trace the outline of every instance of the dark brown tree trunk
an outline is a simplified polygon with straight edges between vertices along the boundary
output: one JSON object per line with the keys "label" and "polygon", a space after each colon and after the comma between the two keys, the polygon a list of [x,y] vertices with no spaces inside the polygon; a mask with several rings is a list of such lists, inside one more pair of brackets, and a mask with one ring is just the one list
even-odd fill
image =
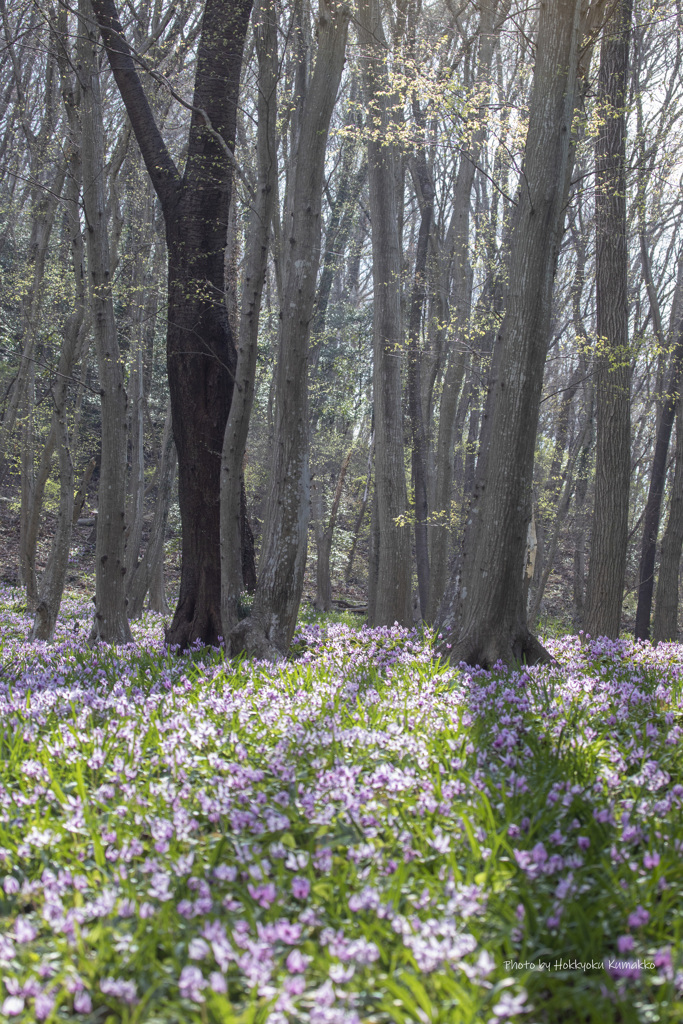
{"label": "dark brown tree trunk", "polygon": [[496,344],[473,498],[468,514],[459,569],[446,610],[442,651],[456,662],[461,660],[489,667],[500,659],[504,662],[548,660],[546,652],[528,630],[523,596],[528,524],[530,519],[534,451],[544,367],[551,321],[553,282],[564,222],[572,155],[572,127],[578,95],[578,75],[584,20],[582,0],[558,0],[541,8],[523,173],[511,242],[511,254],[506,312]]}
{"label": "dark brown tree trunk", "polygon": [[604,122],[596,143],[596,303],[598,346],[595,362],[595,379],[597,428],[594,509],[586,599],[586,630],[593,636],[619,637],[628,537],[628,507],[630,476],[630,357],[628,345],[628,268],[625,164],[626,120],[625,105],[627,97],[632,0],[618,0],[604,29],[600,60],[598,102]]}
{"label": "dark brown tree trunk", "polygon": [[221,450],[232,393],[236,354],[224,297],[224,264],[232,186],[237,105],[243,47],[253,0],[225,4],[222,0],[206,0],[200,38],[186,166],[181,178],[159,132],[122,30],[113,0],[92,0],[113,72],[149,173],[163,209],[168,253],[168,316],[167,357],[174,435],[178,456],[179,501],[182,527],[182,567],[179,599],[167,637],[168,643],[185,649],[197,639],[215,645],[221,633],[220,524],[219,506]]}
{"label": "dark brown tree trunk", "polygon": [[167,632],[167,642],[185,648],[197,639],[215,645],[222,632],[220,613],[220,547],[219,512],[220,456],[237,357],[222,296],[207,289],[210,284],[222,289],[223,257],[220,238],[225,245],[226,223],[214,239],[206,238],[216,217],[217,196],[212,204],[200,191],[192,195],[185,193],[176,213],[167,223],[169,267],[169,309],[167,357],[174,437],[178,454],[178,496],[182,528],[182,562],[179,598],[172,623]]}

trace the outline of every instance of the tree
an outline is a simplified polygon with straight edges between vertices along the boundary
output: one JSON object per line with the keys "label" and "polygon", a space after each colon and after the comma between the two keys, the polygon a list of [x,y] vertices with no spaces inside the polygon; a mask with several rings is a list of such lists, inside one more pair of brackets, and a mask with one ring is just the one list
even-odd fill
{"label": "tree", "polygon": [[349,16],[348,8],[322,2],[317,25],[318,44],[315,64],[310,79],[300,93],[297,111],[295,144],[297,156],[292,166],[285,204],[282,262],[282,294],[279,337],[279,355],[276,371],[276,421],[266,514],[257,583],[251,615],[234,627],[230,635],[230,650],[274,658],[286,653],[294,634],[303,586],[310,505],[308,394],[308,364],[310,331],[321,251],[321,208],[328,132],[344,66]]}
{"label": "tree", "polygon": [[618,0],[604,28],[600,59],[598,101],[602,122],[596,145],[596,302],[598,349],[595,362],[595,381],[597,426],[594,511],[586,599],[586,630],[593,636],[604,635],[614,638],[619,636],[628,536],[628,502],[631,466],[630,439],[630,358],[628,344],[628,262],[626,216],[626,126],[625,105],[628,82],[629,48],[632,14],[632,0]]}
{"label": "tree", "polygon": [[384,34],[378,0],[359,0],[358,15],[359,38],[363,49],[363,78],[369,125],[368,148],[368,174],[372,231],[373,283],[373,397],[375,440],[375,500],[373,510],[373,550],[371,554],[369,598],[369,618],[372,625],[407,624],[411,621],[411,567],[409,530],[403,522],[407,509],[402,417],[401,374],[402,325],[401,318],[401,253],[398,227],[397,156],[392,138],[392,95],[386,63]]}
{"label": "tree", "polygon": [[683,412],[680,398],[677,407],[677,432],[675,469],[672,487],[669,515],[661,546],[660,568],[658,576],[653,624],[653,639],[655,643],[662,641],[674,641],[678,639],[678,584],[683,538]]}
{"label": "tree", "polygon": [[[42,456],[38,479],[46,482],[52,460],[52,447],[58,446],[60,498],[58,520],[47,565],[40,582],[31,639],[52,641],[66,580],[74,514],[74,451],[75,429],[69,434],[67,420],[67,396],[73,370],[86,348],[90,320],[83,236],[81,230],[79,206],[82,182],[81,151],[81,127],[78,108],[82,92],[73,75],[66,45],[67,12],[63,9],[60,13],[58,29],[64,45],[59,55],[61,85],[69,129],[67,182],[65,196],[67,234],[73,269],[75,299],[74,308],[66,323],[52,395],[53,405],[51,431]],[[37,508],[29,527],[33,552],[38,541]],[[29,562],[35,566],[35,553]]]}
{"label": "tree", "polygon": [[527,627],[523,585],[531,495],[535,441],[552,308],[553,283],[563,229],[572,160],[572,127],[579,94],[579,69],[587,6],[579,0],[556,0],[541,7],[523,167],[510,243],[510,268],[505,314],[495,345],[472,502],[468,511],[457,575],[453,579],[442,628],[445,635],[441,649],[453,659],[489,667],[498,662],[547,660],[546,652]]}
{"label": "tree", "polygon": [[242,525],[241,504],[244,456],[255,390],[260,307],[266,274],[270,231],[277,191],[277,101],[276,94],[278,71],[277,26],[272,0],[267,0],[260,7],[254,30],[259,69],[258,76],[256,169],[257,179],[248,220],[248,245],[240,314],[234,391],[222,446],[221,467],[220,547],[222,599],[221,606],[223,634],[226,639],[238,622],[242,575]]}
{"label": "tree", "polygon": [[[470,258],[471,196],[476,168],[486,141],[486,109],[490,93],[490,74],[494,51],[498,44],[499,33],[509,7],[507,2],[500,5],[492,3],[483,5],[478,26],[478,43],[475,85],[481,89],[480,101],[468,128],[453,187],[452,212],[439,260],[441,279],[436,286],[439,295],[438,314],[443,326],[448,325],[446,363],[439,405],[438,427],[431,487],[429,542],[430,576],[429,597],[425,616],[430,623],[436,621],[448,578],[448,562],[451,532],[451,505],[453,486],[454,449],[462,423],[458,417],[458,399],[461,394],[465,374],[466,350],[464,341],[472,298],[473,276]],[[464,416],[467,403],[460,401],[460,413]]]}
{"label": "tree", "polygon": [[114,76],[163,212],[168,253],[168,307],[167,362],[174,435],[178,457],[178,488],[182,530],[182,570],[179,599],[167,637],[169,644],[186,647],[197,639],[215,644],[222,633],[220,562],[220,458],[236,368],[236,353],[224,297],[224,263],[235,160],[233,152],[243,48],[253,0],[238,0],[230,5],[218,0],[206,0],[201,27],[185,167],[181,175],[164,143],[141,82],[133,55],[124,37],[114,0],[94,0],[93,5]]}
{"label": "tree", "polygon": [[81,94],[81,134],[83,197],[86,225],[87,265],[101,393],[102,425],[102,444],[98,507],[95,613],[90,639],[119,643],[132,642],[126,609],[125,588],[125,517],[126,395],[112,298],[109,235],[107,224],[107,208],[102,170],[104,163],[104,135],[99,73],[97,66],[97,41],[89,0],[80,0],[78,57]]}

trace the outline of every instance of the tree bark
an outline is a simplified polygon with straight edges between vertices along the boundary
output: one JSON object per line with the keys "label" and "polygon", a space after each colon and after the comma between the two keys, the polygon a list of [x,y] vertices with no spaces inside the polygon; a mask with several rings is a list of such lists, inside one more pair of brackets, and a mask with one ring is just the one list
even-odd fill
{"label": "tree bark", "polygon": [[[663,393],[661,410],[657,425],[654,454],[652,464],[648,496],[643,518],[643,531],[639,572],[638,600],[636,613],[635,632],[636,639],[649,639],[654,580],[655,560],[668,458],[669,445],[677,406],[680,400],[680,388],[683,375],[683,322],[673,323],[676,340],[670,359],[670,364]],[[676,292],[681,295],[683,280],[683,256],[680,257]],[[651,285],[651,275],[647,276]]]}
{"label": "tree bark", "polygon": [[572,154],[572,124],[578,96],[578,75],[584,18],[582,0],[561,0],[541,6],[523,171],[511,241],[509,285],[505,315],[496,344],[488,396],[474,492],[466,523],[458,577],[453,582],[451,600],[447,603],[442,630],[446,634],[440,650],[457,663],[461,660],[491,668],[499,659],[506,663],[547,660],[548,655],[527,627],[523,580],[531,506],[534,450],[546,353],[551,321],[553,282],[564,223]]}
{"label": "tree bark", "polygon": [[[575,446],[569,454],[568,463],[564,471],[564,480],[558,502],[551,533],[545,556],[541,561],[542,568],[529,613],[529,624],[531,629],[535,628],[540,614],[544,593],[553,568],[558,547],[560,531],[568,513],[574,489],[574,470],[581,453],[589,443],[592,426],[591,420],[587,418],[582,427],[580,435]],[[544,540],[545,547],[544,533],[540,533]],[[547,529],[544,523],[543,530]]]}
{"label": "tree bark", "polygon": [[[429,533],[430,585],[426,616],[427,622],[435,622],[448,580],[448,561],[453,533],[452,516],[454,450],[458,434],[458,400],[462,389],[466,363],[466,347],[462,344],[471,305],[473,277],[469,259],[471,195],[476,166],[486,139],[486,110],[483,102],[478,110],[479,124],[473,127],[469,151],[461,154],[454,188],[453,209],[445,246],[449,266],[444,269],[443,298],[440,316],[445,324],[453,317],[452,332],[439,408],[439,421]],[[500,25],[509,5],[507,0],[499,11],[497,2],[483,5],[479,26],[480,46],[477,58],[476,82],[485,83],[489,80],[492,61],[500,30],[494,30],[496,15]]]}
{"label": "tree bark", "polygon": [[[78,359],[84,359],[89,328],[84,247],[80,221],[80,198],[82,178],[80,133],[72,78],[65,59],[61,62],[62,90],[71,134],[65,202],[69,245],[74,276],[75,308],[67,321],[52,394],[53,404],[51,432],[41,459],[38,478],[42,488],[48,476],[54,445],[58,447],[60,493],[58,519],[47,564],[39,584],[38,600],[31,635],[32,640],[52,641],[66,581],[72,530],[83,502],[86,483],[74,498],[74,469],[66,418],[68,386]],[[36,520],[29,529],[37,542],[38,525]],[[66,27],[66,10],[59,16],[65,31]],[[92,459],[90,473],[95,464]]]}
{"label": "tree bark", "polygon": [[185,649],[197,639],[215,645],[221,633],[220,524],[220,460],[236,365],[236,353],[224,297],[224,266],[234,162],[233,151],[243,47],[253,0],[238,0],[232,5],[219,0],[206,0],[199,43],[192,114],[184,173],[180,175],[161,137],[120,24],[114,0],[92,0],[112,69],[134,130],[148,172],[161,203],[165,221],[168,256],[168,314],[167,359],[174,434],[178,456],[178,487],[182,529],[182,567],[179,599],[167,637],[168,643]]}
{"label": "tree bark", "polygon": [[[421,618],[426,619],[430,586],[430,569],[428,539],[429,506],[427,481],[428,465],[428,448],[422,402],[420,337],[423,308],[427,293],[427,260],[434,213],[434,189],[425,154],[424,145],[420,145],[414,158],[414,175],[421,211],[412,288],[409,302],[408,329],[408,401],[412,440],[412,451],[411,455],[415,510],[414,528],[419,601]],[[419,103],[415,96],[413,103],[418,123],[424,131]]]}
{"label": "tree bark", "polygon": [[353,452],[353,447],[345,457],[340,468],[327,526],[323,526],[322,520],[323,510],[319,510],[316,525],[316,551],[317,555],[316,572],[316,590],[315,607],[320,611],[325,612],[330,610],[332,602],[330,567],[330,560],[333,537],[346,474]]}
{"label": "tree bark", "polygon": [[409,528],[403,520],[407,510],[402,414],[401,367],[402,330],[401,313],[401,258],[398,224],[398,199],[396,186],[395,147],[391,142],[391,90],[387,68],[381,12],[378,0],[358,0],[358,32],[363,51],[362,64],[369,130],[368,147],[368,168],[373,264],[373,390],[375,441],[375,507],[373,511],[378,549],[370,566],[369,619],[371,625],[411,624],[412,620],[411,601],[411,561]]}
{"label": "tree bark", "polygon": [[258,349],[259,316],[266,273],[269,235],[277,189],[277,103],[276,94],[278,71],[277,33],[276,14],[271,0],[262,4],[255,30],[259,70],[258,86],[257,177],[256,192],[248,223],[246,264],[241,301],[235,385],[222,446],[221,465],[221,572],[222,602],[221,607],[223,635],[226,639],[239,620],[239,602],[243,583],[248,582],[248,589],[255,590],[256,578],[244,580],[243,559],[249,539],[244,533],[246,523],[246,497],[244,493],[243,462],[253,401]]}
{"label": "tree bark", "polygon": [[[162,440],[158,485],[155,511],[147,547],[143,557],[134,569],[127,590],[129,619],[139,618],[142,614],[145,598],[156,578],[158,584],[158,566],[163,567],[165,534],[171,502],[177,460],[171,424],[170,405],[166,415]],[[162,570],[160,593],[155,594],[155,610],[166,614],[167,608],[163,586],[163,572]],[[152,602],[150,593],[150,607]]]}
{"label": "tree bark", "polygon": [[99,75],[96,58],[97,42],[89,0],[79,0],[79,40],[77,49],[81,90],[81,129],[83,200],[86,223],[87,266],[101,394],[102,431],[96,552],[96,579],[95,612],[90,640],[123,644],[132,641],[126,610],[125,581],[126,406],[127,402],[111,290],[110,252],[104,179],[104,136]]}
{"label": "tree bark", "polygon": [[231,630],[230,643],[233,655],[242,652],[272,659],[286,654],[294,633],[303,586],[310,508],[308,392],[308,366],[310,325],[313,313],[321,243],[321,205],[328,131],[344,65],[349,15],[348,9],[321,4],[318,26],[318,46],[315,65],[299,115],[298,159],[292,172],[285,213],[286,220],[279,358],[276,370],[277,383],[276,420],[271,479],[258,572],[258,581],[251,615]]}
{"label": "tree bark", "polygon": [[678,639],[678,601],[680,561],[683,544],[683,410],[679,399],[677,418],[676,462],[671,494],[668,522],[662,539],[653,624],[653,639],[655,643],[662,641],[674,641]]}
{"label": "tree bark", "polygon": [[43,285],[50,239],[65,180],[67,161],[65,157],[61,157],[48,188],[44,190],[36,188],[32,191],[32,207],[35,211],[29,243],[29,261],[32,268],[31,286],[21,299],[21,313],[25,328],[23,351],[19,371],[0,430],[0,453],[4,453],[19,409],[23,407],[21,460],[22,464],[21,485],[21,510],[19,555],[21,576],[27,593],[27,606],[30,612],[34,612],[38,598],[38,587],[35,562],[37,541],[45,487],[49,474],[56,436],[52,431],[42,455],[37,473],[35,466],[35,344],[41,333],[39,323],[44,291]]}
{"label": "tree bark", "polygon": [[128,221],[138,221],[130,229],[129,243],[132,266],[130,281],[130,290],[132,339],[128,376],[129,408],[128,427],[130,462],[126,511],[126,574],[129,582],[138,561],[143,530],[145,482],[144,477],[144,406],[145,400],[143,359],[146,339],[145,322],[147,308],[144,255],[151,246],[154,231],[153,218],[153,198],[149,181],[143,181],[142,203],[130,204],[127,214]]}
{"label": "tree bark", "polygon": [[625,182],[626,102],[628,86],[629,50],[633,0],[618,0],[604,29],[600,60],[598,102],[604,120],[596,144],[596,308],[599,351],[595,360],[597,439],[596,443],[595,498],[586,599],[586,630],[593,636],[619,637],[628,537],[628,505],[630,478],[630,359],[628,344],[628,265]]}
{"label": "tree bark", "polygon": [[358,540],[361,528],[366,511],[371,488],[374,445],[374,432],[371,425],[371,431],[368,444],[368,452],[366,478],[360,507],[357,514],[354,526],[352,542],[345,571],[345,582],[347,586],[350,582]]}

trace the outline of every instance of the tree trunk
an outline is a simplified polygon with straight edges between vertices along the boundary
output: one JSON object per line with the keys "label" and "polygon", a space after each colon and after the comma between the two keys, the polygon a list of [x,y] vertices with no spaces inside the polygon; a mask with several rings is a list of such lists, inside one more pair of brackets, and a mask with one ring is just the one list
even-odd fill
{"label": "tree trunk", "polygon": [[19,367],[0,426],[0,457],[4,458],[10,436],[14,428],[18,412],[24,403],[28,383],[35,370],[34,356],[36,340],[39,336],[38,320],[43,300],[43,284],[49,243],[64,183],[67,167],[67,158],[60,158],[53,176],[45,188],[37,186],[31,191],[31,206],[35,211],[28,247],[32,276],[30,288],[21,298],[21,321],[26,324],[22,346],[22,353]]}
{"label": "tree trunk", "polygon": [[32,551],[28,546],[27,527],[32,511],[36,509],[35,438],[34,412],[35,406],[35,364],[32,360],[27,376],[21,421],[21,513],[19,546],[20,576],[27,593],[27,606],[29,613],[34,613],[37,601],[37,582],[35,563],[31,560],[35,555],[35,547]]}
{"label": "tree trunk", "polygon": [[76,525],[86,500],[88,487],[94,471],[98,464],[98,458],[92,457],[87,464],[82,474],[78,489],[75,495],[72,519],[72,525]]}
{"label": "tree trunk", "polygon": [[598,99],[604,122],[596,143],[596,303],[598,344],[600,348],[595,361],[596,412],[597,426],[594,515],[586,598],[586,630],[593,636],[619,637],[627,551],[630,471],[630,359],[628,344],[628,267],[625,166],[626,114],[632,0],[618,0],[604,29],[600,61]]}
{"label": "tree trunk", "polygon": [[454,452],[457,434],[458,421],[456,415],[465,372],[466,357],[464,349],[460,351],[450,350],[440,401],[434,494],[430,527],[430,591],[426,619],[430,623],[435,622],[448,578],[448,561],[451,535],[453,531],[452,511]]}
{"label": "tree trunk", "polygon": [[655,643],[662,641],[674,641],[678,639],[678,590],[681,553],[683,546],[683,412],[679,398],[677,417],[676,463],[672,487],[668,522],[662,539],[653,624],[653,639]]}
{"label": "tree trunk", "polygon": [[371,426],[371,431],[368,446],[368,452],[366,478],[361,505],[355,520],[352,543],[347,562],[345,573],[345,584],[348,586],[353,568],[356,549],[361,528],[366,511],[371,487],[374,444],[374,433]]}
{"label": "tree trunk", "polygon": [[32,206],[35,211],[29,243],[29,259],[32,269],[31,285],[21,299],[21,319],[26,324],[21,364],[0,430],[0,453],[4,453],[19,410],[23,408],[21,456],[21,509],[19,555],[21,577],[27,593],[27,605],[29,612],[35,611],[38,598],[38,587],[35,562],[38,536],[45,486],[49,474],[56,435],[52,432],[37,472],[35,465],[35,343],[41,333],[39,323],[44,291],[43,287],[49,244],[65,178],[67,163],[66,158],[60,158],[49,186],[43,191],[37,188],[32,191]]}
{"label": "tree trunk", "polygon": [[150,578],[148,605],[149,610],[164,616],[168,616],[171,613],[166,594],[164,566],[163,548],[151,569],[151,580]]}
{"label": "tree trunk", "polygon": [[[164,542],[173,489],[177,458],[171,426],[170,404],[167,411],[162,439],[157,494],[155,511],[147,547],[144,556],[134,569],[127,590],[129,619],[136,619],[142,615],[146,595],[150,590],[150,607],[165,614],[168,610],[163,584]],[[157,591],[152,598],[151,588],[156,581]],[[161,579],[159,579],[159,566],[161,566]]]}
{"label": "tree trunk", "polygon": [[267,504],[257,586],[251,616],[234,627],[230,635],[232,654],[244,653],[273,658],[286,654],[294,634],[303,585],[310,509],[308,390],[308,365],[310,325],[314,306],[321,240],[321,205],[328,131],[344,64],[349,15],[347,10],[322,4],[318,25],[318,49],[313,73],[299,115],[298,159],[292,174],[286,207],[287,237],[283,271],[283,297],[280,326],[280,350],[277,368],[276,422],[269,499]]}
{"label": "tree trunk", "polygon": [[244,588],[249,595],[255,593],[257,584],[254,537],[247,513],[247,505],[244,472],[240,478],[240,521],[241,543],[241,577]]}
{"label": "tree trunk", "polygon": [[138,562],[143,529],[145,481],[144,476],[144,388],[145,378],[143,366],[143,358],[145,346],[146,290],[144,268],[144,255],[151,247],[154,228],[153,223],[153,198],[149,182],[144,181],[142,202],[138,209],[128,208],[128,220],[135,219],[139,222],[132,227],[129,242],[132,260],[132,268],[130,286],[132,307],[132,340],[128,374],[130,403],[128,424],[130,463],[126,513],[126,573],[129,581]]}
{"label": "tree trunk", "polygon": [[[483,101],[478,111],[479,125],[473,127],[469,151],[461,154],[455,183],[453,201],[454,208],[446,241],[450,266],[444,270],[443,295],[441,318],[445,324],[451,319],[451,309],[454,320],[439,408],[439,420],[434,487],[429,534],[430,588],[425,619],[434,623],[446,588],[449,553],[451,548],[454,450],[458,434],[458,400],[462,389],[466,363],[466,349],[463,343],[472,297],[473,276],[469,260],[471,195],[476,166],[486,139],[486,110]],[[500,30],[494,32],[494,23],[498,10],[498,3],[487,3],[482,8],[479,27],[480,46],[477,61],[476,81],[483,84],[489,81],[492,61]],[[499,15],[499,26],[509,6],[506,0]],[[450,279],[450,308],[447,300]]]}
{"label": "tree trunk", "polygon": [[[422,143],[416,152],[414,176],[421,212],[417,243],[414,274],[409,304],[408,327],[408,400],[412,440],[412,468],[415,508],[415,521],[414,528],[420,617],[426,620],[430,586],[430,570],[428,540],[428,527],[429,511],[427,482],[428,464],[428,448],[422,402],[420,337],[423,308],[427,293],[427,259],[434,212],[434,189]],[[420,127],[424,130],[418,99],[414,98],[413,104]]]}
{"label": "tree trunk", "polygon": [[316,592],[315,607],[320,611],[329,611],[332,603],[330,569],[330,558],[335,526],[345,478],[353,451],[352,448],[344,458],[338,476],[329,519],[327,525],[323,527],[322,522],[323,511],[320,507],[316,529],[316,550],[317,554],[316,575]]}
{"label": "tree trunk", "polygon": [[[53,392],[53,406],[50,436],[55,442],[45,446],[38,475],[41,488],[48,477],[54,444],[58,446],[60,499],[57,524],[47,565],[40,581],[38,600],[31,636],[32,640],[52,641],[65,585],[77,501],[82,508],[80,493],[74,498],[74,471],[66,418],[66,407],[69,383],[78,358],[84,358],[87,346],[88,320],[86,313],[87,300],[84,245],[80,222],[81,161],[79,131],[75,108],[67,111],[73,135],[65,200],[68,232],[74,276],[75,308],[66,324]],[[65,102],[72,105],[71,89],[67,90],[63,67],[62,85]],[[37,521],[31,524],[31,531],[37,541]],[[92,459],[90,473],[95,464]]]}
{"label": "tree trunk", "polygon": [[257,162],[257,185],[248,225],[246,262],[240,312],[236,374],[236,382],[222,446],[221,467],[221,571],[223,636],[227,639],[239,620],[239,602],[243,583],[253,592],[257,581],[249,565],[245,581],[243,559],[249,543],[243,471],[244,456],[253,401],[257,360],[259,317],[266,272],[270,227],[277,190],[277,101],[276,94],[278,66],[276,14],[271,0],[266,0],[259,12],[255,32],[259,68],[258,91]]}
{"label": "tree trunk", "polygon": [[[568,454],[567,465],[563,468],[565,451],[567,447],[571,406],[580,384],[586,375],[585,361],[581,358],[578,366],[560,396],[551,465],[542,489],[542,500],[535,505],[542,506],[544,513],[538,511],[535,518],[535,528],[537,540],[537,568],[534,578],[530,582],[530,602],[528,618],[531,630],[536,627],[546,586],[552,571],[562,525],[568,513],[572,497],[574,468],[581,448],[589,435],[590,427],[588,418],[582,426],[579,439]],[[546,545],[546,535],[550,530],[550,542]]]}
{"label": "tree trunk", "polygon": [[500,659],[504,662],[548,660],[546,652],[528,630],[523,595],[528,523],[530,519],[534,451],[546,354],[551,321],[553,282],[564,222],[572,155],[572,123],[578,96],[578,72],[583,31],[582,0],[559,0],[541,7],[523,172],[512,236],[508,294],[505,315],[496,344],[477,469],[475,489],[466,524],[459,570],[445,611],[443,651],[454,660],[490,667]]}
{"label": "tree trunk", "polygon": [[132,641],[126,610],[125,587],[126,398],[111,287],[110,255],[107,209],[102,169],[105,165],[101,92],[96,58],[97,42],[89,0],[79,0],[79,28],[78,55],[81,90],[81,128],[83,199],[86,223],[87,268],[100,382],[102,431],[96,552],[96,581],[95,612],[90,640],[120,643]]}
{"label": "tree trunk", "polygon": [[378,0],[358,0],[358,31],[363,52],[362,61],[364,86],[368,116],[368,168],[373,264],[373,393],[375,436],[375,508],[372,513],[377,526],[376,566],[370,565],[369,620],[371,625],[411,624],[412,620],[411,601],[411,560],[409,527],[403,522],[407,509],[402,413],[401,368],[402,327],[401,320],[401,257],[398,226],[398,199],[396,185],[395,148],[391,141],[391,95],[380,6]]}
{"label": "tree trunk", "polygon": [[[672,352],[666,383],[663,389],[662,405],[658,420],[648,496],[643,519],[643,532],[639,573],[638,601],[636,614],[635,635],[637,639],[650,639],[650,620],[654,587],[654,575],[656,551],[667,466],[670,437],[680,396],[680,387],[683,374],[683,322],[672,323],[676,343]],[[679,266],[676,293],[681,295],[683,280],[683,254],[679,259]]]}
{"label": "tree trunk", "polygon": [[542,569],[529,613],[529,623],[531,630],[535,628],[540,614],[544,593],[553,568],[558,547],[560,531],[568,513],[574,489],[574,469],[581,453],[589,443],[592,426],[590,419],[587,419],[582,427],[581,434],[574,448],[570,453],[567,466],[564,472],[564,481],[558,503],[547,549],[543,558],[539,560],[542,565]]}
{"label": "tree trunk", "polygon": [[167,636],[168,643],[185,649],[197,639],[215,645],[221,633],[220,522],[220,460],[237,359],[224,298],[224,267],[234,162],[233,152],[243,47],[253,0],[238,0],[232,5],[219,0],[206,0],[198,50],[192,113],[184,172],[181,177],[159,132],[121,28],[114,0],[92,0],[113,72],[164,215],[168,256],[168,314],[167,359],[174,434],[178,457],[178,488],[182,530],[182,564],[179,600]]}

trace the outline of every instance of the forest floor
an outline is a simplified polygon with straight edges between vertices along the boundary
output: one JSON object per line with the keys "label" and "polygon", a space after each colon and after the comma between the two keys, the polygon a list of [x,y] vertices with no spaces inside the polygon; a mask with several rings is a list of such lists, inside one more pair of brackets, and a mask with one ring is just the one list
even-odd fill
{"label": "forest floor", "polygon": [[[90,599],[95,595],[95,551],[96,533],[94,529],[96,501],[96,489],[92,489],[77,525],[73,527],[69,570],[66,583],[68,591],[85,595]],[[19,548],[20,526],[19,496],[15,481],[0,490],[0,585],[18,586],[20,582],[20,565]],[[364,567],[367,562],[367,545],[362,540],[359,544],[353,572],[349,583],[342,582],[343,569],[338,565],[332,579],[333,602],[343,607],[364,607],[367,603],[366,571]],[[176,604],[180,583],[180,539],[177,531],[169,527],[166,540],[164,570],[167,598],[172,608]],[[52,537],[56,526],[56,514],[48,511],[43,517],[37,553],[36,568],[39,580],[48,559]],[[315,554],[314,549],[307,560],[302,606],[312,606],[316,597]],[[143,535],[143,554],[153,516],[153,507],[146,514]]]}
{"label": "forest floor", "polygon": [[55,645],[29,644],[21,591],[0,588],[3,627],[0,658],[0,1016],[16,1022],[53,1021],[225,1024],[419,1024],[672,1022],[683,1020],[683,716],[681,705],[683,647],[561,638],[545,640],[557,661],[552,667],[487,673],[434,661],[429,631],[355,628],[351,616],[331,616],[300,626],[290,660],[278,664],[228,663],[218,649],[201,648],[179,657],[164,649],[161,618],[149,615],[133,625],[136,643],[124,648],[88,647],[90,604],[78,593],[65,600]]}

